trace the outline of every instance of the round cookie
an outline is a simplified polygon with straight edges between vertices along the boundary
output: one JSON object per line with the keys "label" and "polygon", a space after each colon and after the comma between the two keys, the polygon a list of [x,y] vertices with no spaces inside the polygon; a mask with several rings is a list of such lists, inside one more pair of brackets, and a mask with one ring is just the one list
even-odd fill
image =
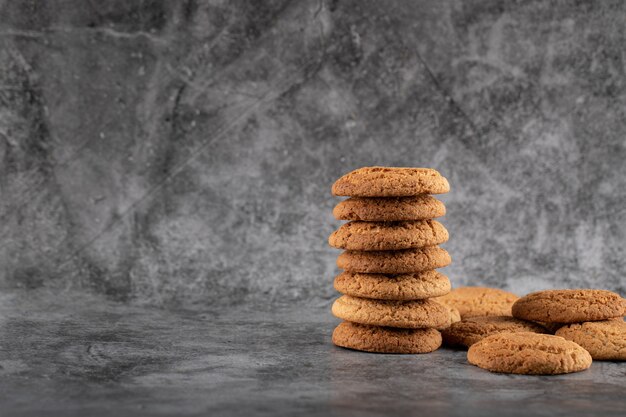
{"label": "round cookie", "polygon": [[344,321],[337,326],[333,332],[332,339],[333,343],[338,346],[351,349],[369,352],[388,353],[402,353],[407,354],[426,353],[434,351],[440,347],[442,342],[441,335],[436,329],[429,328],[415,329],[405,329],[386,327],[373,326],[354,323]]}
{"label": "round cookie", "polygon": [[462,319],[471,317],[488,316],[511,316],[511,307],[518,298],[515,294],[499,289],[483,287],[458,287],[442,297],[437,298],[438,302],[455,307],[460,313]]}
{"label": "round cookie", "polygon": [[431,219],[444,216],[446,212],[445,206],[442,202],[431,196],[423,194],[423,195],[404,197],[371,198],[363,197],[351,197],[337,204],[333,210],[333,214],[336,219],[341,220],[380,221],[405,221]]}
{"label": "round cookie", "polygon": [[337,317],[347,321],[363,324],[404,328],[435,328],[439,329],[447,327],[450,319],[448,311],[442,305],[430,300],[395,301],[387,300],[377,300],[354,297],[347,295],[343,295],[332,304],[332,313]]}
{"label": "round cookie", "polygon": [[515,333],[520,332],[547,333],[546,329],[538,324],[522,320],[507,316],[484,316],[467,318],[453,324],[442,332],[443,339],[447,345],[454,346],[463,346],[468,347],[488,336],[498,333],[507,332]]}
{"label": "round cookie", "polygon": [[422,271],[424,272],[395,275],[371,274],[344,272],[335,278],[334,287],[338,292],[357,297],[390,300],[408,300],[423,299],[447,294],[450,290],[450,281],[446,276],[434,270]]}
{"label": "round cookie", "polygon": [[447,251],[437,246],[431,246],[422,248],[401,250],[397,251],[354,251],[348,250],[339,255],[337,259],[337,266],[344,270],[352,272],[370,273],[393,274],[401,274],[419,272],[447,266],[451,263],[451,258]]}
{"label": "round cookie", "polygon": [[512,313],[514,317],[527,320],[554,323],[572,323],[603,320],[626,315],[626,301],[619,295],[613,292],[605,290],[583,289],[565,289],[563,290],[549,290],[536,292],[526,295],[515,302],[512,308]]}
{"label": "round cookie", "polygon": [[607,320],[603,321],[588,322],[566,325],[560,328],[555,334],[576,343],[588,351],[594,360],[626,360],[626,322],[615,320]]}
{"label": "round cookie", "polygon": [[581,371],[590,367],[593,360],[587,351],[575,343],[557,336],[527,332],[519,333],[500,333],[489,336],[474,344],[469,348],[467,356],[469,363],[493,372],[535,375],[548,375],[561,374]]}
{"label": "round cookie", "polygon": [[332,186],[332,193],[336,196],[381,197],[393,197],[414,196],[422,194],[438,194],[447,193],[450,189],[448,181],[440,173],[433,169],[425,168],[367,167],[363,167],[353,171],[339,178]]}
{"label": "round cookie", "polygon": [[416,221],[384,222],[375,222],[353,221],[344,224],[330,235],[328,242],[330,246],[340,249],[368,251],[379,250],[398,250],[437,245],[446,242],[449,236],[447,231],[442,224],[434,220],[420,220]]}

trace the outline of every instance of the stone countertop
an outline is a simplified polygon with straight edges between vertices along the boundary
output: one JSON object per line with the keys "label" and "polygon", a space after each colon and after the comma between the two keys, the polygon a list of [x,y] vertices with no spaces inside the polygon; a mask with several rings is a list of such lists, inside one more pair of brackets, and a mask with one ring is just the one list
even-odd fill
{"label": "stone countertop", "polygon": [[38,291],[4,293],[0,297],[0,407],[3,415],[162,415],[392,415],[568,415],[624,415],[626,408],[626,363],[596,362],[589,371],[562,376],[538,377],[492,374],[467,364],[464,351],[443,349],[428,355],[381,355],[356,352],[334,347],[329,341],[335,320],[331,317],[327,306],[309,307],[240,306],[217,311],[173,312],[109,302],[83,293],[54,293]]}

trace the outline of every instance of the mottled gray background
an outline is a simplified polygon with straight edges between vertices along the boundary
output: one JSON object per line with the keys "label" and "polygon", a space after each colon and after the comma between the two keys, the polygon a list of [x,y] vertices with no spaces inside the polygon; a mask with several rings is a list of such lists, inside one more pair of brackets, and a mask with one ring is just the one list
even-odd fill
{"label": "mottled gray background", "polygon": [[338,224],[332,217],[331,183],[341,174],[363,165],[434,166],[451,181],[452,192],[444,197],[453,265],[444,270],[455,283],[499,286],[520,293],[550,287],[601,287],[626,293],[626,235],[626,3],[619,1],[156,1],[0,1],[0,287],[84,289],[120,300],[169,307],[200,307],[219,303],[298,302],[324,306],[335,295],[331,285],[337,252],[326,246],[326,237]]}

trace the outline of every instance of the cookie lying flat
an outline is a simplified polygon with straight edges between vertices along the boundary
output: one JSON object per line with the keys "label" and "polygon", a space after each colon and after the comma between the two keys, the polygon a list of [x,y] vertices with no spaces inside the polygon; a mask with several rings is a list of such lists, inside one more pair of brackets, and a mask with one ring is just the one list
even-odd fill
{"label": "cookie lying flat", "polygon": [[520,332],[547,333],[546,329],[538,324],[522,320],[507,316],[484,316],[467,318],[453,324],[442,332],[443,339],[447,345],[454,346],[463,346],[468,347],[490,335],[505,332],[509,332],[513,333]]}
{"label": "cookie lying flat", "polygon": [[626,360],[626,322],[615,320],[608,320],[604,321],[588,322],[566,325],[560,328],[555,334],[576,343],[588,351],[594,360]]}
{"label": "cookie lying flat", "polygon": [[572,323],[603,320],[624,316],[626,312],[626,302],[617,294],[608,290],[576,289],[569,290],[551,290],[541,291],[529,294],[516,301],[512,308],[513,316],[521,319],[554,323]]}
{"label": "cookie lying flat", "polygon": [[440,201],[433,197],[428,195],[419,195],[408,197],[374,198],[360,197],[353,197],[339,203],[333,210],[333,214],[336,219],[341,220],[382,221],[401,221],[420,220],[437,218],[445,215],[446,211],[444,204]]}
{"label": "cookie lying flat", "polygon": [[344,321],[337,326],[334,331],[332,336],[332,340],[335,345],[346,348],[369,352],[388,353],[402,353],[407,354],[426,353],[434,351],[440,347],[442,340],[439,331],[431,328],[415,329],[405,329],[386,327],[373,326],[354,323]]}
{"label": "cookie lying flat", "polygon": [[367,299],[343,295],[335,301],[332,307],[332,313],[337,317],[351,322],[372,325],[405,328],[446,328],[449,322],[449,313],[442,305],[430,300],[396,301]]}
{"label": "cookie lying flat", "polygon": [[416,273],[395,275],[371,274],[344,272],[335,278],[334,288],[341,293],[357,297],[390,300],[408,300],[423,299],[447,294],[450,290],[450,281],[446,276],[434,270]]}
{"label": "cookie lying flat", "polygon": [[393,197],[414,196],[422,194],[438,194],[447,193],[450,189],[448,181],[438,172],[434,169],[422,168],[368,167],[364,167],[353,171],[339,178],[332,186],[332,193],[336,196],[381,197]]}
{"label": "cookie lying flat", "polygon": [[437,301],[454,307],[460,312],[462,320],[470,317],[489,316],[511,316],[511,308],[514,302],[519,298],[514,294],[500,289],[483,287],[458,287],[446,295],[437,298]]}
{"label": "cookie lying flat", "polygon": [[418,272],[444,267],[451,263],[451,258],[447,251],[437,246],[431,246],[422,248],[393,251],[346,251],[339,255],[337,259],[337,266],[342,269],[351,272],[393,274],[400,274]]}
{"label": "cookie lying flat", "polygon": [[581,371],[590,367],[593,360],[587,351],[575,343],[556,336],[526,332],[520,333],[501,333],[489,336],[474,344],[469,348],[467,356],[470,363],[493,372],[535,375],[548,375],[561,374]]}
{"label": "cookie lying flat", "polygon": [[330,246],[341,249],[368,251],[377,250],[398,250],[437,245],[446,242],[449,236],[447,231],[442,224],[434,220],[419,220],[417,221],[385,222],[374,222],[352,221],[343,225],[337,230],[331,234],[328,240]]}

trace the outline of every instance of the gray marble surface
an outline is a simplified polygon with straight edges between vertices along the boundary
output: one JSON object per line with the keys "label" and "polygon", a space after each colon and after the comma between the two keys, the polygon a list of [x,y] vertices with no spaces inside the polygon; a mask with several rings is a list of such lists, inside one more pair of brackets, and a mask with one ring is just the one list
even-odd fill
{"label": "gray marble surface", "polygon": [[296,305],[279,307],[260,304],[243,308],[232,307],[201,312],[176,312],[105,301],[100,298],[70,291],[59,293],[37,290],[0,294],[0,415],[5,416],[191,415],[224,416],[362,415],[531,416],[623,416],[626,409],[626,363],[597,362],[587,371],[563,376],[539,377],[492,374],[467,364],[464,351],[443,349],[428,355],[381,355],[356,352],[334,347],[329,340],[335,322],[328,313],[328,306],[304,307]]}
{"label": "gray marble surface", "polygon": [[626,59],[626,1],[587,1],[434,0],[230,1],[29,0],[0,3],[0,287],[86,289],[113,299],[165,307],[204,308],[208,306],[287,301],[313,305],[330,301],[336,252],[327,247],[326,238],[338,224],[331,216],[330,184],[343,173],[364,165],[427,166],[439,169],[451,182],[452,192],[444,198],[449,212],[443,221],[452,235],[447,247],[455,262],[446,270],[455,285],[474,283],[500,287],[520,293],[551,287],[599,287],[626,293],[624,274],[626,270]]}

